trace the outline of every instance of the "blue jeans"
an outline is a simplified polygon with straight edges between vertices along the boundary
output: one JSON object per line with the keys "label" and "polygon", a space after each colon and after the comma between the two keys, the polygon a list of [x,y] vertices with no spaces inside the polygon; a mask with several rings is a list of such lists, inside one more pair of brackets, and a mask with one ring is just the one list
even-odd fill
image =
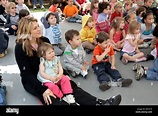
{"label": "blue jeans", "polygon": [[81,16],[77,15],[77,16],[69,18],[66,20],[69,22],[75,23],[77,19],[78,20],[81,20],[83,18]]}
{"label": "blue jeans", "polygon": [[0,107],[2,105],[6,105],[6,86],[2,85],[0,85]]}
{"label": "blue jeans", "polygon": [[153,63],[153,67],[152,68],[148,68],[147,72],[147,76],[146,79],[149,80],[155,80],[156,81],[157,80],[158,82],[158,58],[156,58]]}
{"label": "blue jeans", "polygon": [[122,78],[122,77],[118,70],[114,69],[111,69],[111,64],[108,62],[100,62],[100,63],[92,65],[92,67],[94,71],[94,72],[97,76],[98,81],[101,83],[105,82],[109,82],[110,80],[107,75],[108,73],[114,81],[116,81],[121,78]]}
{"label": "blue jeans", "polygon": [[[35,5],[37,4],[37,0],[32,0],[32,4]],[[40,7],[41,6],[43,5],[43,0],[39,0]]]}

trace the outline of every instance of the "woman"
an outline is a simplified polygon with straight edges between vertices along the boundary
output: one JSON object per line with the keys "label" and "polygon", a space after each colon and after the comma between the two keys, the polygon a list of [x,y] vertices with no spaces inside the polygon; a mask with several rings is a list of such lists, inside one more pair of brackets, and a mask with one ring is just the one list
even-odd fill
{"label": "woman", "polygon": [[[37,20],[32,17],[28,18],[23,18],[19,21],[18,28],[18,34],[16,42],[15,51],[15,58],[20,70],[20,74],[23,86],[26,91],[39,98],[44,105],[68,105],[66,102],[61,100],[57,98],[56,97],[48,87],[44,86],[37,78],[37,74],[39,69],[39,65],[40,61],[36,51],[37,51],[39,45],[44,42],[48,42],[50,43],[48,39],[46,37],[42,37],[41,31],[39,26]],[[76,101],[80,106],[83,105],[119,105],[121,101],[121,95],[114,96],[106,100],[98,99],[99,98],[93,96],[85,91],[79,87],[77,85],[74,81],[71,80],[71,84],[73,91],[74,96]]]}

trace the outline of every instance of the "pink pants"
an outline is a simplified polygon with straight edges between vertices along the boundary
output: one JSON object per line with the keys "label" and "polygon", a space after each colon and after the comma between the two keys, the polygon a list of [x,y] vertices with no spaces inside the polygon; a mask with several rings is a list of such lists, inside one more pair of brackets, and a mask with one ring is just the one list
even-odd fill
{"label": "pink pants", "polygon": [[[43,84],[48,87],[53,93],[54,94],[58,97],[61,98],[63,97],[63,94],[68,94],[73,92],[70,82],[70,80],[67,76],[63,75],[60,81],[57,82],[59,83],[47,82]],[[61,87],[61,89],[60,89],[58,85],[62,86]]]}

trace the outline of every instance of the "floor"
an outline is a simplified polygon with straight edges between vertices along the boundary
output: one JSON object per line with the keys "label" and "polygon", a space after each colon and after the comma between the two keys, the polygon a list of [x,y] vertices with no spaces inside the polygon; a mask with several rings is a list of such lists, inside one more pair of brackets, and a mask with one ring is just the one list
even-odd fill
{"label": "floor", "polygon": [[[81,77],[76,78],[72,78],[78,85],[79,86],[85,90],[93,95],[98,97],[99,98],[106,99],[114,95],[121,94],[122,96],[122,100],[120,105],[158,105],[158,101],[157,96],[158,98],[158,91],[157,93],[158,87],[158,82],[156,81],[151,81],[144,79],[137,81],[134,78],[135,73],[132,71],[132,67],[134,63],[129,63],[125,66],[119,59],[119,53],[117,52],[115,56],[116,56],[116,67],[120,72],[124,78],[129,78],[133,80],[133,84],[128,87],[122,88],[124,87],[112,87],[108,90],[103,92],[99,88],[99,83],[97,80],[96,76],[93,72],[92,68],[90,68],[89,73],[86,79],[85,79]],[[9,42],[8,53],[5,57],[0,59],[0,67],[3,78],[4,85],[5,83],[7,87],[7,94],[6,96],[8,105],[41,105],[40,101],[35,97],[31,95],[27,92],[24,89],[21,83],[21,79],[20,77],[18,68],[15,61],[14,53],[14,49],[16,36],[9,36],[10,38]],[[64,33],[69,29],[75,29],[80,30],[81,28],[81,24],[73,23],[69,23],[65,21],[60,23],[63,38],[62,42],[66,44],[67,44],[65,40],[64,39]],[[152,61],[147,61],[149,62],[141,62],[140,64],[144,65],[145,66],[152,66]],[[37,13],[33,14],[35,18],[40,18],[40,16],[44,16],[43,15],[42,11],[41,13]],[[91,62],[92,54],[87,54],[87,61]],[[148,49],[140,49],[146,54],[150,51],[149,47]]]}

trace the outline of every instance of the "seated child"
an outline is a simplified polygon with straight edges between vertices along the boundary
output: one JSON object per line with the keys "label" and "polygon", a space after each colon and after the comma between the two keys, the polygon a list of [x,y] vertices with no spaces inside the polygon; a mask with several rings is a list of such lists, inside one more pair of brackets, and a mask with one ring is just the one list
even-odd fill
{"label": "seated child", "polygon": [[110,26],[109,17],[109,16],[111,12],[110,8],[110,4],[107,2],[100,2],[98,6],[99,7],[98,10],[98,16],[96,24],[96,30],[98,34],[100,31],[104,31],[108,33],[109,33]]}
{"label": "seated child", "polygon": [[119,51],[123,48],[124,42],[124,41],[126,34],[124,28],[125,24],[124,19],[120,17],[116,17],[113,21],[111,25],[111,27],[112,27],[110,31],[110,35],[109,35],[111,39],[112,42],[111,43],[113,47],[114,50]]}
{"label": "seated child", "polygon": [[75,78],[76,77],[81,74],[85,79],[89,69],[89,64],[86,60],[86,54],[82,46],[80,36],[78,31],[76,30],[70,29],[72,30],[68,30],[65,34],[65,38],[68,43],[68,44],[64,52],[64,56],[63,54],[64,60],[64,69],[67,70],[70,75]]}
{"label": "seated child", "polygon": [[110,89],[111,87],[111,85],[109,85],[110,79],[107,75],[108,74],[110,75],[113,80],[114,81],[122,84],[118,85],[122,87],[127,87],[132,84],[132,80],[130,79],[124,79],[116,68],[115,65],[115,56],[114,51],[112,47],[109,42],[110,42],[110,38],[108,34],[105,32],[99,32],[96,37],[96,42],[97,40],[98,44],[95,48],[93,53],[92,62],[92,67],[94,71],[94,72],[97,76],[97,78],[100,84],[99,86],[100,90],[104,91]]}
{"label": "seated child", "polygon": [[8,35],[15,35],[16,37],[18,28],[19,15],[16,13],[16,4],[13,2],[9,2],[6,8],[7,14],[6,20],[7,20],[4,26],[5,28],[9,28],[10,29],[6,31],[10,34]]}
{"label": "seated child", "polygon": [[[39,70],[37,77],[39,81],[40,81],[52,91],[55,96],[56,96],[60,99],[64,100],[70,104],[71,105],[76,105],[75,99],[73,95],[73,91],[71,86],[69,77],[64,75],[63,74],[63,70],[62,66],[60,62],[60,58],[56,56],[55,55],[54,49],[52,45],[46,42],[39,46],[39,47],[37,52],[39,57],[40,57],[40,61]],[[60,89],[58,85],[62,86],[61,87],[61,89]]]}
{"label": "seated child", "polygon": [[52,45],[53,45],[54,49],[56,55],[58,56],[62,55],[65,49],[65,47],[61,42],[62,36],[61,31],[59,27],[59,24],[56,23],[57,20],[55,15],[51,12],[47,14],[46,19],[46,20],[50,26],[48,27],[50,28],[45,29],[45,35],[49,40]]}
{"label": "seated child", "polygon": [[137,43],[140,38],[140,23],[136,21],[132,21],[129,25],[128,30],[128,34],[126,35],[124,45],[120,53],[120,58],[124,64],[127,64],[129,60],[130,61],[135,62],[146,61],[146,57],[144,57],[144,53],[139,50],[138,45]]}
{"label": "seated child", "polygon": [[74,1],[72,0],[67,0],[68,4],[68,6],[67,4],[64,8],[63,14],[68,22],[77,23],[75,22],[80,23],[81,23],[81,18],[82,18],[79,14],[78,16],[78,11],[79,11],[77,7],[74,5],[73,6]]}
{"label": "seated child", "polygon": [[90,16],[88,15],[84,15],[82,18],[82,29],[80,30],[80,34],[83,48],[84,48],[87,54],[89,54],[92,50],[93,52],[93,50],[97,43],[96,43],[95,39],[94,39],[96,35],[96,31],[94,27],[95,27],[95,23],[94,19]]}
{"label": "seated child", "polygon": [[[154,61],[153,62],[153,67],[149,67],[151,68],[142,66],[139,64],[134,64],[133,66],[133,70],[136,71],[135,79],[138,81],[139,80],[144,77],[148,80],[152,80],[157,81],[158,79],[158,41],[156,41],[156,48],[155,46],[156,50],[156,57]],[[153,37],[154,35],[157,40],[158,40],[158,31],[157,33],[158,28],[158,24],[157,24],[153,31]]]}
{"label": "seated child", "polygon": [[0,30],[0,58],[4,57],[7,53],[7,50],[9,42],[9,37],[1,28]]}

